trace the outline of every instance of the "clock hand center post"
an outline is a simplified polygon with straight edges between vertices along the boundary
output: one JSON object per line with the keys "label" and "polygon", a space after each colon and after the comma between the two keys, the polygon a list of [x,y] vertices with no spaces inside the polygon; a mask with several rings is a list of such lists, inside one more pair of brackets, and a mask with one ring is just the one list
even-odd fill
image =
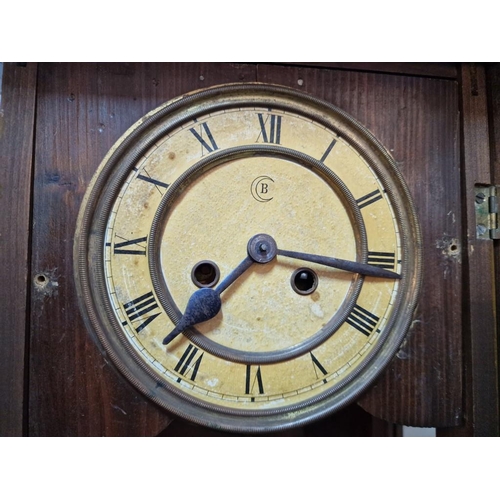
{"label": "clock hand center post", "polygon": [[191,296],[187,304],[185,312],[179,322],[175,327],[164,339],[162,344],[167,345],[186,329],[197,324],[213,318],[218,314],[222,306],[220,294],[225,290],[249,268],[254,263],[264,264],[275,258],[277,249],[274,239],[267,235],[258,234],[249,240],[247,247],[247,256],[243,260],[215,289],[207,288],[202,288],[194,292]]}

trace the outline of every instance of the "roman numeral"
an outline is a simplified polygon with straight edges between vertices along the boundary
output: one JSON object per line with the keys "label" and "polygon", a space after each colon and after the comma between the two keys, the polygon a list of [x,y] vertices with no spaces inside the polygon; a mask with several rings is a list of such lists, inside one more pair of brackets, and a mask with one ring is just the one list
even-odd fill
{"label": "roman numeral", "polygon": [[320,162],[324,162],[332,150],[336,143],[337,142],[336,139],[333,139],[332,141],[321,158],[320,161]]}
{"label": "roman numeral", "polygon": [[[314,356],[311,351],[310,354],[316,376],[317,379],[321,378],[319,374],[318,373],[318,369],[323,375],[327,375],[327,371],[321,364],[315,356]],[[324,377],[322,382],[327,383],[327,381]]]}
{"label": "roman numeral", "polygon": [[[203,123],[199,125],[199,132],[194,129],[196,128],[190,128],[189,130],[196,138],[201,144],[202,148],[201,149],[202,155],[203,157],[205,148],[209,154],[215,150],[219,149],[207,124],[208,123]],[[210,145],[205,141],[204,136],[210,141]]]}
{"label": "roman numeral", "polygon": [[266,143],[280,144],[281,127],[281,123],[282,117],[278,115],[268,114],[265,120],[262,113],[258,113],[258,117],[261,130],[258,137],[256,142],[259,142],[262,136],[262,141]]}
{"label": "roman numeral", "polygon": [[394,269],[395,263],[396,263],[395,258],[395,253],[385,252],[372,252],[368,251],[368,259],[367,263],[371,265],[390,270]]}
{"label": "roman numeral", "polygon": [[360,306],[356,304],[346,320],[347,323],[352,326],[365,335],[368,336],[374,331],[377,324],[380,318]]}
{"label": "roman numeral", "polygon": [[139,238],[131,240],[126,240],[122,242],[114,244],[114,248],[113,252],[115,255],[120,254],[139,255],[146,256],[146,246],[139,243],[146,243],[147,239],[147,235],[146,237]]}
{"label": "roman numeral", "polygon": [[[189,344],[174,369],[174,370],[181,375],[186,376],[191,372],[190,380],[195,381],[203,356],[203,352],[199,355],[197,359],[194,359],[199,350],[199,349],[191,344]],[[181,382],[181,378],[177,378],[177,382]]]}
{"label": "roman numeral", "polygon": [[[157,314],[147,315],[152,311],[159,308],[155,298],[154,297],[152,292],[149,292],[123,305],[126,314],[131,322],[142,321],[135,329],[138,334],[141,331],[157,317],[161,314],[161,312],[155,313]],[[121,324],[126,325],[126,321]]]}
{"label": "roman numeral", "polygon": [[359,208],[361,209],[383,198],[382,193],[378,190],[376,190],[356,200],[357,203]]}
{"label": "roman numeral", "polygon": [[[148,172],[144,169],[143,168],[142,173],[141,173],[137,175],[137,179],[147,182],[155,186],[155,187],[162,196],[165,192],[162,192],[160,188],[167,189],[169,186],[169,184],[163,182],[158,180],[151,177]],[[138,168],[134,168],[135,171],[138,171]]]}
{"label": "roman numeral", "polygon": [[[257,382],[258,394],[264,394],[264,389],[260,366],[258,366],[255,374],[252,378],[252,365],[247,365],[246,368],[245,394],[253,394]],[[252,397],[252,402],[254,399]]]}

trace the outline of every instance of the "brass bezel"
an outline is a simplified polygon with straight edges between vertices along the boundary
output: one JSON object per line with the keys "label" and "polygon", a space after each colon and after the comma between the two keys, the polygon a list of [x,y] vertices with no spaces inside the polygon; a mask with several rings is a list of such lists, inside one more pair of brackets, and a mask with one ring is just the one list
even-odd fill
{"label": "brass bezel", "polygon": [[[260,84],[230,84],[193,92],[163,105],[151,112],[131,127],[112,148],[99,167],[91,182],[81,206],[75,234],[74,255],[75,281],[80,306],[87,328],[104,355],[108,357],[132,385],[161,407],[193,422],[229,431],[250,433],[276,431],[308,423],[342,408],[357,399],[384,369],[396,353],[408,330],[419,295],[422,277],[421,235],[416,213],[406,184],[391,155],[367,129],[346,113],[333,105],[299,91],[279,86]],[[307,116],[329,128],[349,143],[367,162],[376,173],[392,204],[400,231],[402,252],[402,277],[394,310],[376,349],[371,353],[349,377],[323,394],[304,403],[276,410],[253,411],[249,410],[234,411],[203,402],[184,394],[167,381],[161,379],[139,358],[122,333],[107,297],[102,258],[105,228],[110,208],[132,164],[160,137],[179,125],[200,115],[231,107],[266,106]]]}

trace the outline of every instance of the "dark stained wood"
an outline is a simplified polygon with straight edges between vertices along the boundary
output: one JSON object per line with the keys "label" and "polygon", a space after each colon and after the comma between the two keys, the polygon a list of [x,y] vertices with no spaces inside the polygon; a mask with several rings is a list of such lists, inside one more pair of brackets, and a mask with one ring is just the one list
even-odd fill
{"label": "dark stained wood", "polygon": [[347,111],[370,129],[391,152],[406,180],[413,196],[422,228],[424,265],[422,298],[407,339],[398,355],[377,383],[360,401],[362,407],[376,417],[400,424],[426,427],[459,425],[462,418],[462,350],[461,312],[462,304],[462,237],[460,183],[458,91],[456,82],[448,80],[307,68],[281,68],[277,66],[259,65],[258,77],[260,81],[279,83],[304,90],[328,101]]}
{"label": "dark stained wood", "polygon": [[2,271],[2,285],[0,289],[0,322],[2,331],[0,349],[0,436],[23,436],[23,431],[26,317],[27,313],[27,297],[29,237],[30,223],[30,201],[32,169],[33,139],[37,67],[35,63],[22,66],[5,62],[3,70],[3,83],[1,91],[0,118],[0,164],[2,168],[2,178],[0,183],[0,263]]}
{"label": "dark stained wood", "polygon": [[359,403],[376,418],[368,422],[366,413],[355,406],[315,424],[316,428],[293,430],[292,435],[395,435],[395,427],[380,420],[415,426],[457,426],[462,420],[462,223],[459,150],[460,146],[458,88],[450,73],[437,79],[432,68],[423,78],[377,73],[375,69],[356,67],[356,71],[341,69],[272,65],[187,63],[183,64],[118,64],[40,64],[36,130],[32,276],[44,276],[45,281],[33,287],[31,310],[29,429],[31,435],[189,435],[186,425],[178,420],[170,427],[171,417],[141,396],[107,363],[86,332],[78,310],[73,282],[72,253],[75,222],[84,192],[99,163],[113,143],[139,118],[168,99],[198,88],[237,81],[258,81],[288,85],[325,99],[348,111],[371,130],[392,153],[408,183],[414,197],[424,236],[424,287],[421,301],[408,340],[386,373]]}
{"label": "dark stained wood", "polygon": [[[375,418],[370,415],[357,405],[350,405],[329,417],[307,425],[280,432],[261,434],[259,436],[272,437],[387,437],[394,437],[398,435],[397,426]],[[181,420],[177,419],[161,433],[159,437],[169,437],[180,436],[203,437],[248,436],[247,434],[226,433],[203,427]]]}
{"label": "dark stained wood", "polygon": [[[456,83],[425,79],[414,79],[390,97],[386,94],[386,106],[390,106],[391,99],[399,99],[398,109],[388,121],[401,126],[392,127],[393,140],[389,137],[389,145],[394,141],[393,155],[397,161],[413,195],[423,234],[423,261],[424,265],[422,295],[407,340],[388,369],[373,388],[359,403],[377,417],[401,424],[420,427],[458,426],[463,420],[462,383],[462,290],[463,256],[462,200],[460,193],[458,95]],[[384,133],[371,129],[383,140]]]}
{"label": "dark stained wood", "polygon": [[[500,184],[500,63],[491,64],[486,66],[486,79],[488,94],[489,127],[490,135],[490,157],[492,171],[493,181],[496,185]],[[500,287],[497,287],[497,291],[500,291]],[[500,270],[497,267],[497,272]]]}
{"label": "dark stained wood", "polygon": [[[493,182],[496,186],[500,185],[500,63],[491,64],[486,66],[486,77],[488,93],[489,128],[490,134],[490,144],[491,166]],[[498,341],[500,337],[500,326],[498,320],[500,317],[500,240],[496,240],[494,244],[495,272],[496,310],[496,314],[497,322],[496,326],[497,332],[497,372],[500,361],[500,347]],[[500,407],[500,395],[497,388],[497,406]],[[500,434],[500,428],[496,431]]]}
{"label": "dark stained wood", "polygon": [[[499,436],[498,358],[497,329],[495,299],[495,287],[498,282],[495,278],[494,269],[494,242],[476,239],[476,228],[474,202],[475,198],[474,187],[475,183],[488,184],[493,182],[492,167],[498,176],[498,164],[490,163],[487,93],[484,65],[464,64],[461,70],[461,76],[463,151],[463,178],[465,211],[466,247],[466,263],[464,308],[465,314],[464,340],[466,389],[465,394],[465,421],[458,430],[442,430],[439,435]],[[492,148],[493,162],[498,160],[499,135],[497,128],[499,124],[498,87],[494,88],[495,80],[498,84],[498,75],[493,74],[490,89],[490,103],[492,107]]]}
{"label": "dark stained wood", "polygon": [[105,360],[87,333],[79,313],[73,281],[73,239],[77,214],[87,186],[104,155],[117,139],[137,120],[149,111],[174,96],[205,86],[228,81],[254,79],[255,69],[247,65],[163,64],[40,64],[37,115],[37,135],[35,159],[32,275],[44,276],[44,284],[34,288],[31,306],[30,399],[29,431],[31,435],[57,436],[118,435],[156,435],[170,423],[172,417],[142,397]]}
{"label": "dark stained wood", "polygon": [[286,63],[286,65],[294,64],[303,67],[313,67],[337,69],[342,69],[364,71],[369,71],[381,73],[389,73],[413,76],[425,76],[441,78],[456,79],[458,75],[457,72],[457,65],[454,63],[398,63],[370,62],[366,63],[360,62],[312,62],[308,63]]}

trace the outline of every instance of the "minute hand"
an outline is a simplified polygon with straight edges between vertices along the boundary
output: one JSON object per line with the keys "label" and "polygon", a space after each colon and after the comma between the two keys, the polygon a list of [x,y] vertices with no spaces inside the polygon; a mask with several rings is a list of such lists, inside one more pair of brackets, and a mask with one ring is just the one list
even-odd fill
{"label": "minute hand", "polygon": [[311,262],[342,270],[353,272],[368,276],[393,279],[401,279],[401,275],[391,271],[372,265],[325,256],[321,256],[307,253],[290,251],[286,250],[278,249],[276,254],[292,258]]}

